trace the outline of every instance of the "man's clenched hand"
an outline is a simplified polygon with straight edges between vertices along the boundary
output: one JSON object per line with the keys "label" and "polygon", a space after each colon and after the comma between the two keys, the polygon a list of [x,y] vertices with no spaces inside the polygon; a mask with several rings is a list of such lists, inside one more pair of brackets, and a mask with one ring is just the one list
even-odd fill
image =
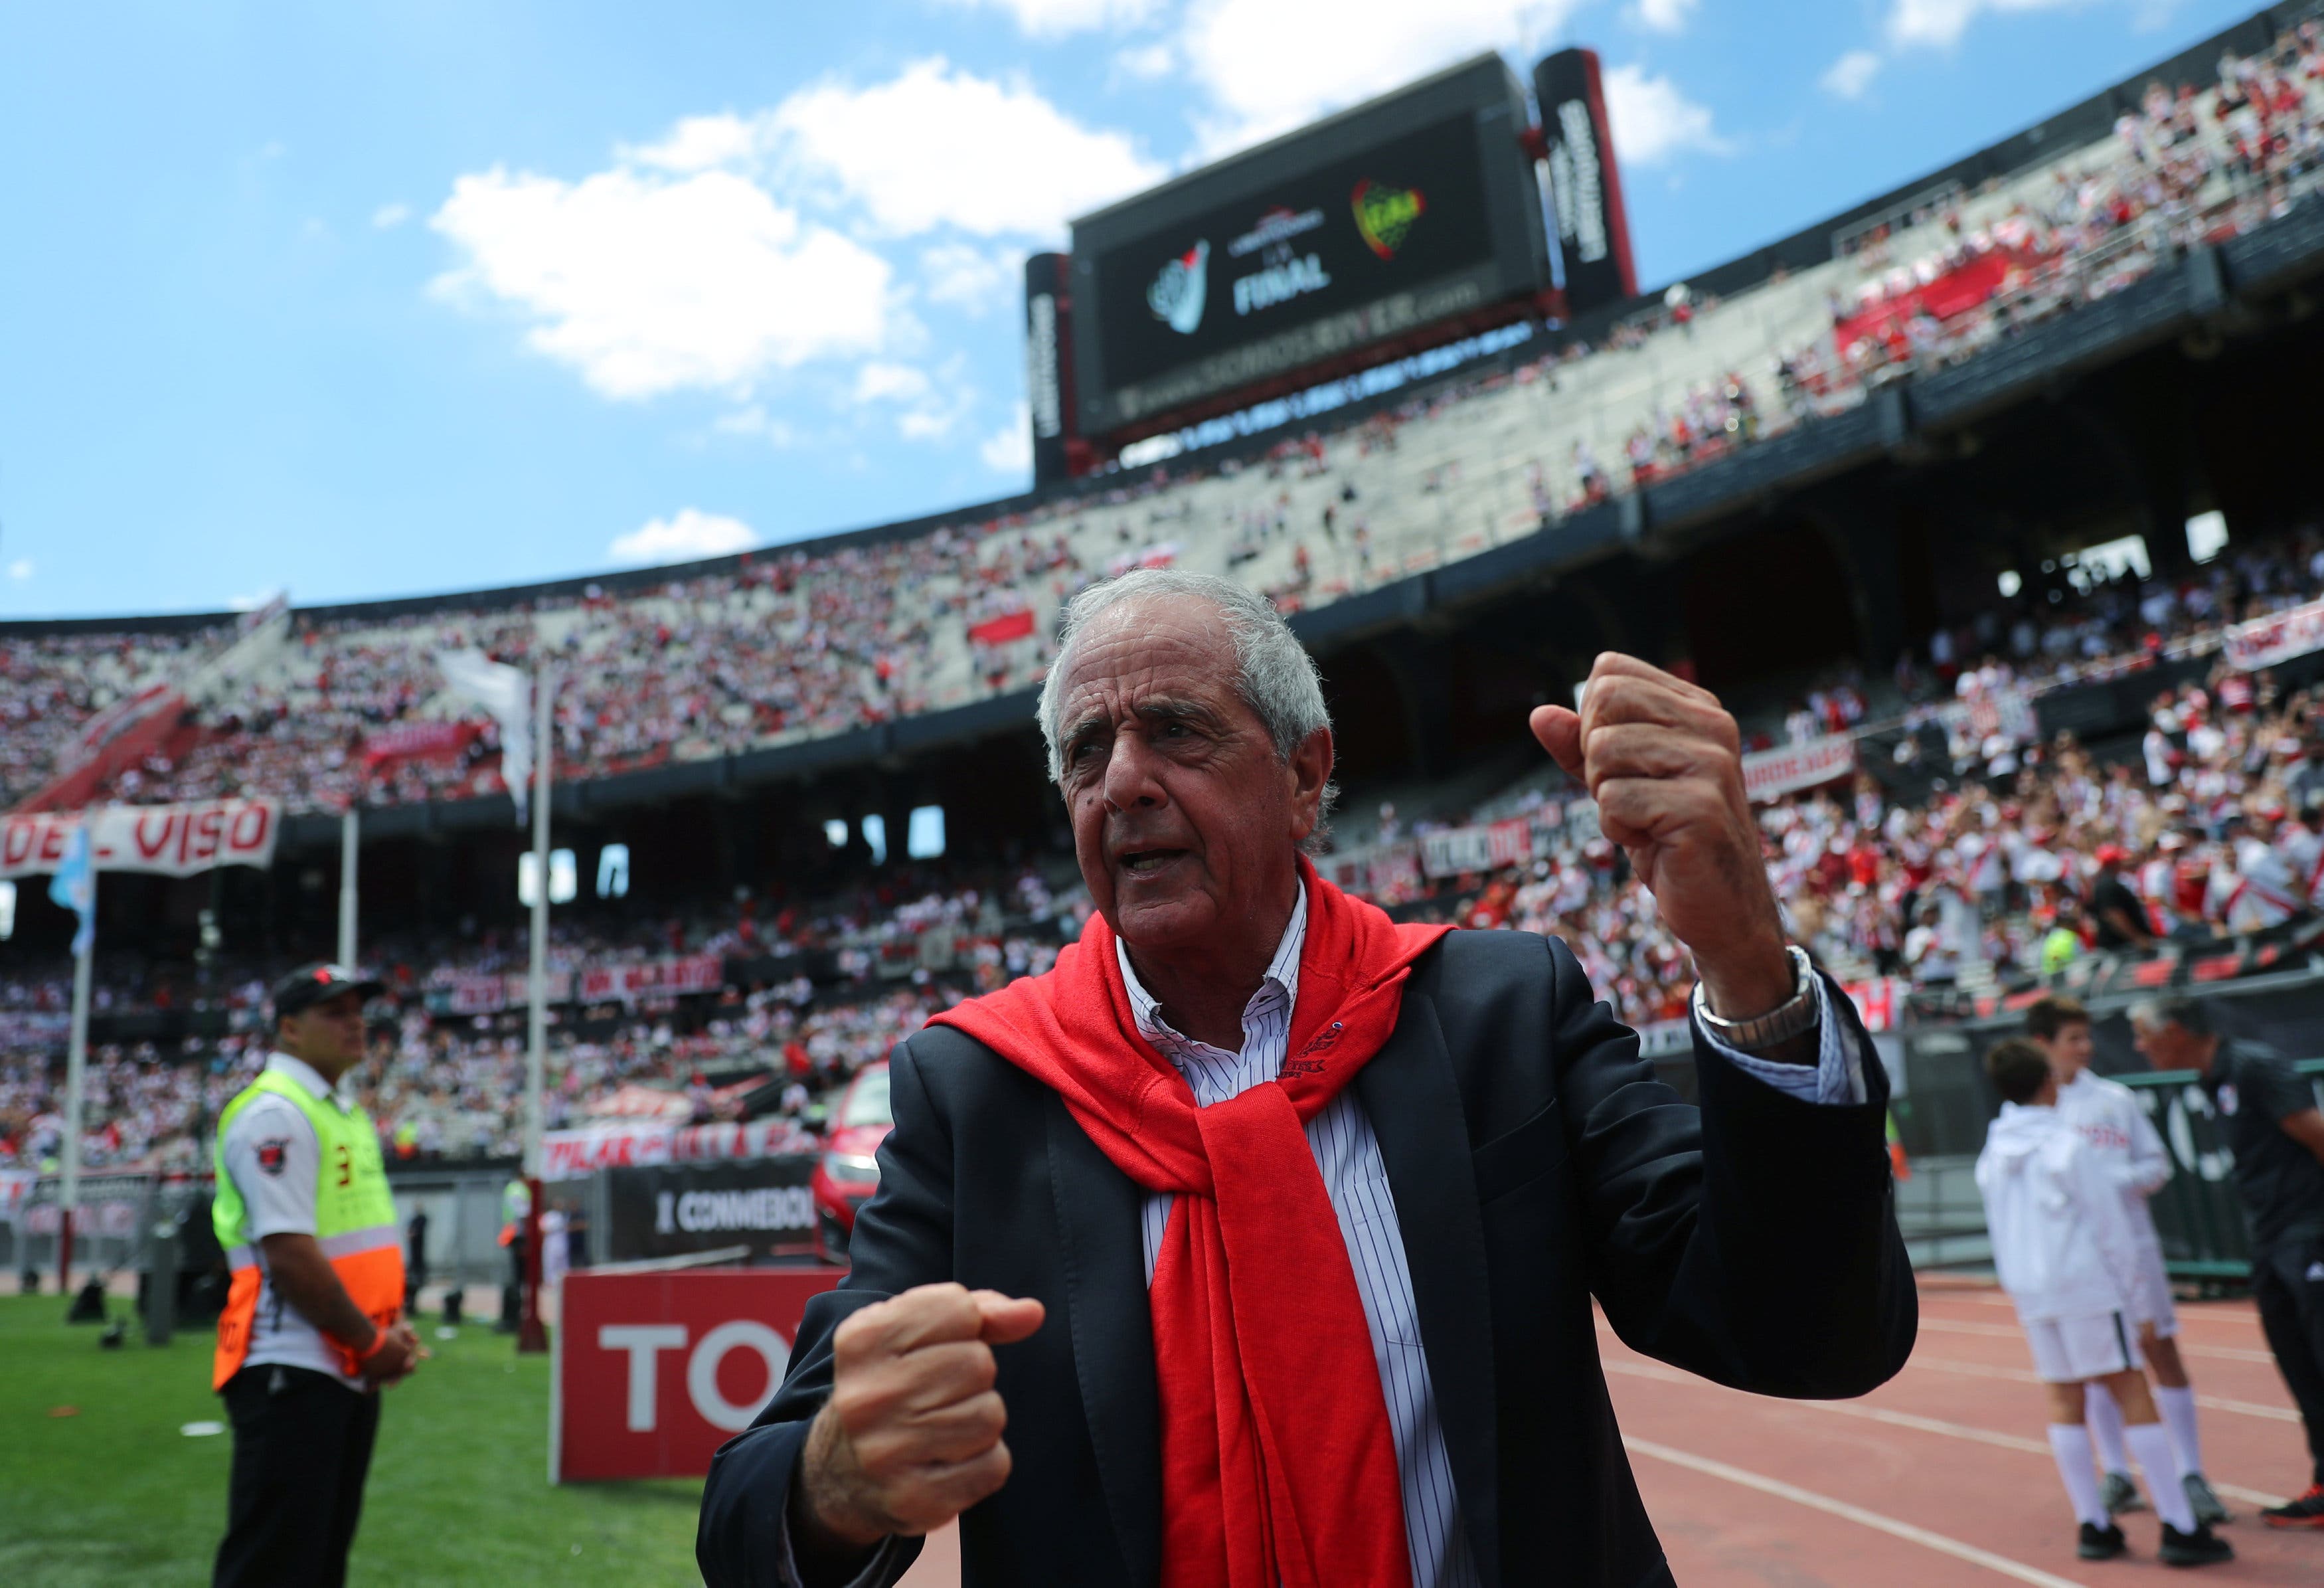
{"label": "man's clenched hand", "polygon": [[919,1287],[853,1313],[835,1331],[833,1391],[810,1428],[792,1514],[807,1545],[817,1552],[866,1549],[890,1534],[921,1535],[938,1528],[1002,1486],[1011,1467],[992,1346],[1024,1340],[1040,1326],[1046,1312],[1041,1303],[945,1283]]}
{"label": "man's clenched hand", "polygon": [[1528,725],[1563,770],[1584,784],[1597,803],[1602,832],[1623,846],[1670,930],[1690,948],[1714,1011],[1730,1018],[1754,1018],[1791,997],[1794,976],[1742,776],[1738,730],[1711,692],[1634,658],[1609,651],[1597,657],[1578,712],[1549,705],[1534,709]]}

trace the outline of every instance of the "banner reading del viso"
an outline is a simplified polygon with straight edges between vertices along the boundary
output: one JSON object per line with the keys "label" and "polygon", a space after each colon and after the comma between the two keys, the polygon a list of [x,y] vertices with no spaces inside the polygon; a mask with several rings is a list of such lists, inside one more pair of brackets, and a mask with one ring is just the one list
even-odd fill
{"label": "banner reading del viso", "polygon": [[7,817],[0,826],[0,879],[51,872],[63,859],[74,830],[85,821],[90,823],[91,855],[97,871],[141,872],[187,877],[227,863],[263,868],[271,864],[281,823],[281,801],[269,799],[229,799],[160,806],[110,806],[82,812],[39,813]]}

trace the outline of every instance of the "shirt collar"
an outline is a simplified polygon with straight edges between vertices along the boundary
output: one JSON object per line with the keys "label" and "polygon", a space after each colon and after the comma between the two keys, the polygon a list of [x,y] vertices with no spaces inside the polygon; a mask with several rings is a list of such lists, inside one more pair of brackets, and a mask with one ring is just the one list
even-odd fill
{"label": "shirt collar", "polygon": [[[1246,1008],[1246,1012],[1273,992],[1282,997],[1288,1005],[1296,1005],[1299,975],[1299,961],[1304,944],[1307,913],[1307,896],[1303,882],[1295,906],[1263,981]],[[1191,1043],[1164,1019],[1157,1001],[1142,986],[1132,966],[1126,946],[1117,935],[1116,945],[1118,962],[1139,1034],[1150,1042]]]}
{"label": "shirt collar", "polygon": [[339,1102],[335,1087],[303,1060],[276,1049],[271,1056],[266,1066],[268,1070],[281,1074],[299,1083],[318,1101]]}

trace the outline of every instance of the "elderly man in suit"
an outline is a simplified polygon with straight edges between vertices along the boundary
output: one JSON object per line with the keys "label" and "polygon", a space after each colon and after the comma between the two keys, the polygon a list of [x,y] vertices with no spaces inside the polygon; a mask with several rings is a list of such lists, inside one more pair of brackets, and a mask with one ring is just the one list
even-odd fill
{"label": "elderly man in suit", "polygon": [[1091,588],[1071,603],[1039,713],[1096,915],[1053,970],[953,1010],[893,1050],[894,1124],[841,1288],[809,1306],[785,1382],[756,1423],[719,1452],[706,1489],[696,1555],[711,1585],[892,1583],[928,1531],[958,1516],[967,1582],[1180,1588],[1449,1587],[1537,1582],[1641,1588],[1671,1581],[1626,1461],[1597,1356],[1591,1297],[1631,1346],[1729,1386],[1794,1398],[1859,1395],[1899,1370],[1915,1335],[1915,1294],[1892,1211],[1882,1070],[1846,999],[1784,941],[1742,781],[1736,725],[1708,692],[1627,656],[1600,658],[1579,711],[1537,708],[1531,731],[1590,793],[1699,971],[1693,1011],[1700,1107],[1660,1084],[1562,943],[1526,934],[1401,926],[1323,882],[1301,855],[1329,805],[1333,738],[1314,665],[1266,600],[1227,580],[1148,570]]}

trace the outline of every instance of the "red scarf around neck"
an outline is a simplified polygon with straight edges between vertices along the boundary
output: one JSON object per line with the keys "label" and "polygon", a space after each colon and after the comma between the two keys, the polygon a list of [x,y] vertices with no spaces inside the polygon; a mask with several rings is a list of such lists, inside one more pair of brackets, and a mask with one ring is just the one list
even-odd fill
{"label": "red scarf around neck", "polygon": [[1109,926],[1095,915],[1048,974],[1021,980],[933,1018],[971,1036],[1056,1091],[1076,1121],[1115,1166],[1142,1188],[1176,1196],[1149,1289],[1161,1423],[1163,1530],[1160,1588],[1406,1588],[1410,1570],[1391,1427],[1350,1257],[1303,1126],[1380,1049],[1395,1026],[1409,965],[1450,928],[1401,925],[1323,881],[1302,860],[1308,918],[1286,1056],[1277,1080],[1201,1109],[1183,1076],[1139,1034]]}

